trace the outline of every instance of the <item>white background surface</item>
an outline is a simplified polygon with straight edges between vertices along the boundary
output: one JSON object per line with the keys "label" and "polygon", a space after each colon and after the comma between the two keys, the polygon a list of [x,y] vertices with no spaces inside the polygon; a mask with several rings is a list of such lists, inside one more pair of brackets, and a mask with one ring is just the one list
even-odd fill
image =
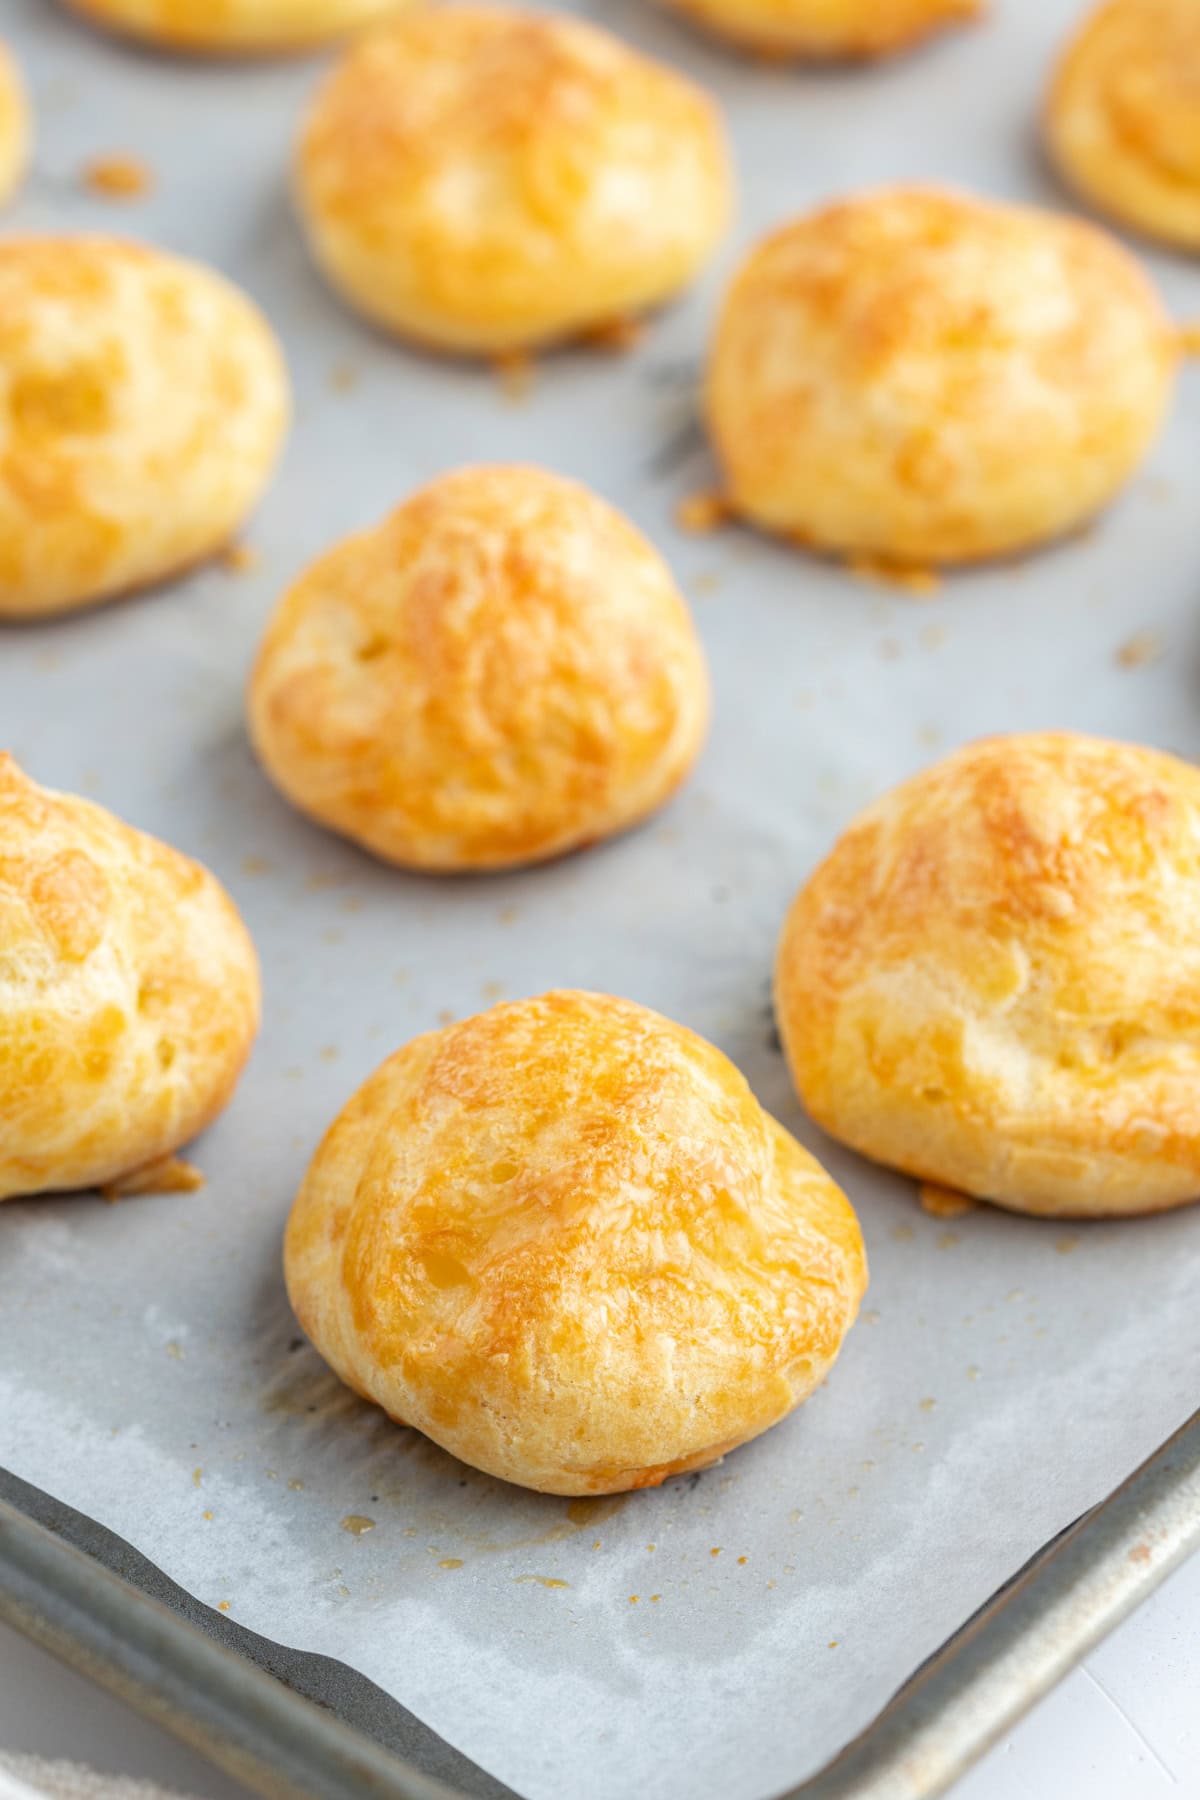
{"label": "white background surface", "polygon": [[[1066,1800],[1085,1793],[1089,1800],[1147,1800],[1200,1794],[1200,1560],[1198,1556],[1177,1573],[957,1787],[954,1800]],[[86,1762],[107,1772],[136,1775],[180,1788],[205,1800],[239,1800],[242,1790],[196,1756],[0,1625],[0,1746]]]}

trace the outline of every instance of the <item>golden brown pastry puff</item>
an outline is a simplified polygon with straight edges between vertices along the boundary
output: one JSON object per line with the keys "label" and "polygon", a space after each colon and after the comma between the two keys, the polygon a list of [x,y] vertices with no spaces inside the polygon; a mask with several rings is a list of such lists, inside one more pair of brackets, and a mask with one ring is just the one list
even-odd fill
{"label": "golden brown pastry puff", "polygon": [[1133,228],[1189,250],[1200,250],[1200,7],[1195,0],[1111,0],[1088,15],[1056,72],[1047,102],[1046,131],[1052,156],[1068,182],[1093,205]]}
{"label": "golden brown pastry puff", "polygon": [[497,353],[569,339],[650,309],[684,288],[716,245],[730,209],[730,177],[723,129],[714,103],[688,80],[583,21],[495,7],[452,5],[406,14],[352,45],[316,99],[299,146],[296,191],[318,263],[348,299],[379,324],[426,345],[466,353]]}
{"label": "golden brown pastry puff", "polygon": [[989,738],[961,750],[885,795],[858,818],[796,898],[785,924],[776,965],[780,1030],[800,1097],[817,1123],[853,1148],[916,1176],[1022,1212],[1086,1216],[1150,1212],[1200,1197],[1200,771],[1168,754],[1065,732]]}
{"label": "golden brown pastry puff", "polygon": [[115,1183],[169,1156],[206,1127],[227,1104],[250,1049],[259,1017],[259,976],[252,942],[231,900],[207,869],[85,799],[44,790],[22,774],[10,756],[0,754],[0,1199]]}
{"label": "golden brown pastry puff", "polygon": [[302,49],[363,26],[419,0],[67,0],[77,10],[100,25],[165,48],[212,54],[251,54]]}
{"label": "golden brown pastry puff", "polygon": [[252,302],[214,272],[150,248],[99,237],[15,237],[0,241],[0,616],[45,614],[67,610],[160,580],[217,551],[240,526],[265,486],[280,447],[288,416],[287,379],[276,339]]}
{"label": "golden brown pastry puff", "polygon": [[377,528],[346,540],[318,561],[285,596],[268,627],[248,691],[251,732],[259,755],[277,785],[299,808],[390,861],[431,870],[483,870],[548,858],[624,829],[662,804],[687,774],[702,744],[710,709],[706,665],[687,609],[658,553],[615,510],[572,481],[529,466],[481,466],[446,474],[411,497]]}
{"label": "golden brown pastry puff", "polygon": [[312,1162],[286,1231],[285,1265],[289,1295],[302,1326],[343,1381],[474,1467],[526,1487],[563,1494],[597,1494],[657,1485],[672,1475],[706,1466],[786,1416],[827,1374],[867,1283],[862,1237],[848,1201],[812,1157],[761,1108],[734,1065],[703,1039],[642,1006],[600,994],[564,990],[505,1005],[414,1040],[382,1064],[333,1123]]}
{"label": "golden brown pastry puff", "polygon": [[30,131],[28,106],[23,84],[16,63],[4,45],[0,41],[0,205],[4,205],[14,194],[22,179],[28,159]]}
{"label": "golden brown pastry puff", "polygon": [[813,59],[871,57],[902,49],[946,27],[976,16],[983,10],[984,0],[666,0],[667,4],[713,32],[751,51]]}
{"label": "golden brown pastry puff", "polygon": [[855,196],[784,226],[751,253],[726,300],[707,370],[707,414],[733,507],[750,521],[821,550],[918,564],[960,563],[1016,552],[1077,527],[1112,498],[1151,444],[1165,415],[1181,343],[1140,266],[1111,237],[1078,220],[947,191],[901,188]]}

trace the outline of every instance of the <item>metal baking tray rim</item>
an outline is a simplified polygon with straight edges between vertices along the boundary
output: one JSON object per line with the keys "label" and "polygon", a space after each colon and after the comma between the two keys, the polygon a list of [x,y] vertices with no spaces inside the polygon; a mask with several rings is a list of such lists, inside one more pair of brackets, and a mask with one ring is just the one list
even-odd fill
{"label": "metal baking tray rim", "polygon": [[[511,1795],[367,1680],[331,1659],[287,1650],[224,1619],[186,1593],[116,1535],[0,1468],[0,1618],[180,1738],[269,1800],[358,1800],[375,1794],[394,1800],[456,1800]],[[1200,1415],[1198,1411],[1105,1500],[1044,1547],[913,1676],[867,1728],[809,1780],[767,1800],[931,1800],[949,1787],[1193,1551],[1200,1548]],[[397,1741],[439,1767],[439,1775],[427,1774],[393,1747]]]}

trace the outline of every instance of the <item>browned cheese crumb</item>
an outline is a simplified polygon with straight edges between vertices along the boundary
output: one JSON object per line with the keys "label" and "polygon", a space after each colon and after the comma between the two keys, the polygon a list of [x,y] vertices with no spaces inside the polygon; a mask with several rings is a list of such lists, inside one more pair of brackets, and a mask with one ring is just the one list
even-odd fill
{"label": "browned cheese crumb", "polygon": [[588,348],[614,353],[624,353],[637,345],[645,334],[647,327],[645,319],[634,317],[613,318],[588,328],[578,340]]}
{"label": "browned cheese crumb", "polygon": [[683,530],[692,534],[706,534],[721,528],[731,517],[729,504],[725,496],[717,491],[702,491],[683,498],[676,508],[675,517],[677,525]]}
{"label": "browned cheese crumb", "polygon": [[249,573],[259,566],[260,559],[258,552],[251,546],[244,544],[228,545],[221,553],[220,560],[222,567],[231,573]]}
{"label": "browned cheese crumb", "polygon": [[501,352],[492,358],[492,368],[498,380],[503,398],[510,404],[521,404],[528,396],[533,385],[534,363],[528,352],[520,350]]}
{"label": "browned cheese crumb", "polygon": [[957,1191],[929,1182],[919,1184],[918,1196],[921,1207],[926,1213],[939,1218],[952,1218],[960,1216],[976,1208],[978,1202]]}
{"label": "browned cheese crumb", "polygon": [[103,1187],[101,1193],[105,1199],[114,1200],[128,1196],[157,1193],[195,1192],[205,1185],[205,1177],[195,1166],[184,1160],[173,1156],[167,1156],[128,1173]]}
{"label": "browned cheese crumb", "polygon": [[153,173],[147,164],[134,156],[122,154],[107,154],[94,157],[83,165],[82,182],[94,194],[109,199],[124,201],[138,198],[151,191],[154,185]]}
{"label": "browned cheese crumb", "polygon": [[941,574],[934,569],[895,562],[887,558],[873,555],[855,555],[848,558],[847,565],[853,576],[868,583],[898,590],[919,598],[927,598],[939,592],[942,584]]}
{"label": "browned cheese crumb", "polygon": [[1159,661],[1165,652],[1165,644],[1154,632],[1146,630],[1136,633],[1116,651],[1116,661],[1121,668],[1134,669]]}

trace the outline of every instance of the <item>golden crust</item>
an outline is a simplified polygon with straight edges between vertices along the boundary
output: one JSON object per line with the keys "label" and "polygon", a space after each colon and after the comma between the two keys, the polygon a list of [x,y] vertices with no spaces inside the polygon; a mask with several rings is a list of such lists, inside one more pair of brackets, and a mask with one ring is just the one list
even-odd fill
{"label": "golden crust", "polygon": [[1155,438],[1169,400],[1181,348],[1178,336],[1139,265],[1111,237],[1077,220],[939,190],[893,189],[852,198],[787,225],[754,251],[731,287],[709,361],[705,403],[734,508],[765,528],[835,553],[878,555],[919,565],[973,561],[1022,550],[1078,526],[1111,499]]}
{"label": "golden crust", "polygon": [[878,800],[851,826],[794,901],[779,946],[776,995],[780,1029],[800,1097],[819,1125],[868,1156],[944,1186],[1024,1212],[1085,1216],[1150,1212],[1200,1196],[1200,771],[1164,753],[1075,735],[1049,733],[987,739],[959,751]]}
{"label": "golden crust", "polygon": [[812,59],[874,57],[906,48],[943,29],[981,15],[986,0],[665,0],[666,4],[720,36],[749,50]]}
{"label": "golden crust", "polygon": [[248,54],[303,49],[365,26],[420,0],[67,0],[76,10],[101,26],[164,48],[201,53]]}
{"label": "golden crust", "polygon": [[706,1041],[641,1006],[602,995],[565,991],[503,1006],[415,1040],[385,1062],[350,1101],[321,1144],[291,1213],[284,1256],[289,1295],[301,1324],[343,1381],[471,1465],[524,1486],[568,1495],[655,1486],[671,1475],[703,1466],[782,1419],[826,1375],[867,1285],[863,1245],[852,1207],[820,1167],[757,1103],[739,1072]]}
{"label": "golden crust", "polygon": [[572,481],[528,466],[483,466],[452,472],[415,493],[377,529],[347,540],[319,560],[286,595],[268,626],[249,688],[252,739],[271,777],[298,807],[390,861],[435,870],[481,870],[547,858],[624,829],[666,801],[695,761],[708,724],[708,684],[704,659],[688,611],[659,555],[615,510]]}
{"label": "golden crust", "polygon": [[563,340],[656,306],[684,287],[712,251],[727,222],[731,181],[724,135],[714,102],[681,75],[634,52],[611,35],[579,20],[455,4],[412,13],[365,36],[348,51],[317,97],[302,135],[296,170],[298,202],[316,259],[349,301],[385,327],[428,346],[470,353],[493,353]]}
{"label": "golden crust", "polygon": [[75,608],[162,579],[218,550],[238,528],[266,485],[282,440],[288,411],[286,371],[274,335],[251,301],[213,272],[146,247],[97,237],[14,238],[0,242],[0,616],[44,614]]}
{"label": "golden crust", "polygon": [[1049,150],[1064,178],[1093,205],[1128,225],[1180,247],[1200,251],[1200,9],[1194,0],[1111,0],[1088,15],[1059,65],[1049,93],[1045,125]]}
{"label": "golden crust", "polygon": [[24,776],[8,755],[0,755],[0,1198],[112,1184],[173,1152],[205,1128],[227,1104],[254,1039],[259,1015],[259,977],[253,945],[230,898],[205,868],[84,799],[44,790]]}
{"label": "golden crust", "polygon": [[0,41],[0,205],[4,205],[13,197],[24,175],[28,160],[31,134],[28,103],[18,67],[4,44]]}

